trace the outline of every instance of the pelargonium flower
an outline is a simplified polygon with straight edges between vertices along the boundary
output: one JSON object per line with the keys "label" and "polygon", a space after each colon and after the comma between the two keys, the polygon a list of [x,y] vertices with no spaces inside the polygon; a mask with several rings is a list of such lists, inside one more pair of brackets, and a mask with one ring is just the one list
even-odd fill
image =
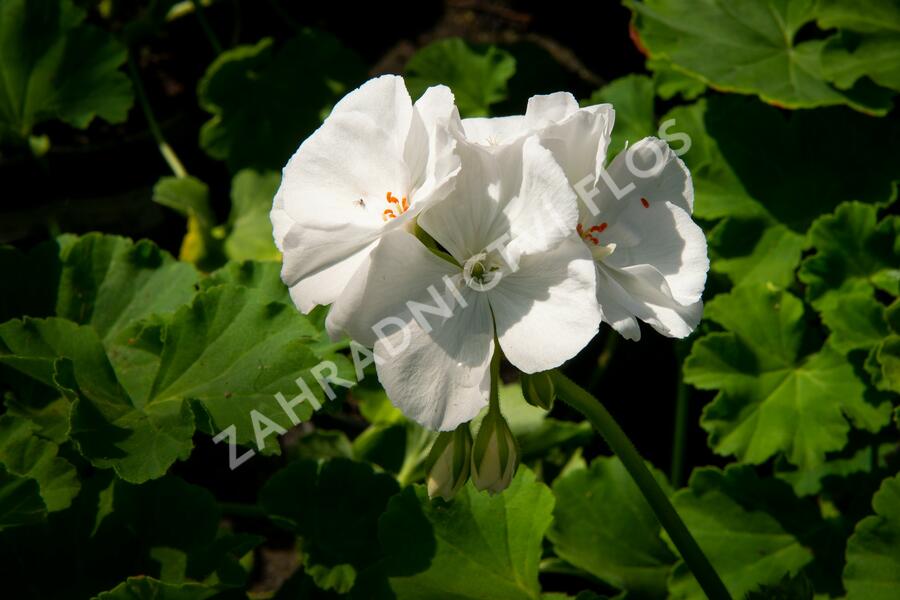
{"label": "pelargonium flower", "polygon": [[595,295],[596,275],[589,251],[574,232],[578,214],[576,195],[549,151],[533,136],[495,152],[466,142],[457,146],[463,173],[447,199],[422,213],[417,223],[451,255],[456,264],[436,255],[416,237],[402,230],[384,237],[359,269],[360,281],[336,300],[326,322],[332,335],[345,332],[361,344],[374,347],[379,378],[390,398],[408,417],[430,429],[448,431],[472,419],[487,403],[490,386],[490,362],[495,349],[495,335],[507,360],[527,374],[553,368],[577,354],[596,333],[601,318]]}
{"label": "pelargonium flower", "polygon": [[597,266],[597,296],[605,320],[627,339],[640,340],[639,318],[664,335],[681,338],[690,334],[702,317],[701,295],[709,266],[705,238],[701,229],[692,221],[693,191],[690,174],[683,163],[664,142],[655,138],[645,138],[618,155],[609,166],[605,164],[615,113],[610,104],[581,107],[570,93],[559,93],[531,97],[525,115],[497,118],[476,118],[462,120],[466,136],[471,141],[495,150],[529,135],[537,135],[542,145],[550,149],[571,184],[581,196],[578,233],[591,250]]}
{"label": "pelargonium flower", "polygon": [[451,117],[458,118],[452,94],[445,86],[430,87],[414,105],[401,77],[387,75],[370,80],[337,103],[321,127],[305,140],[284,168],[282,182],[276,194],[271,215],[276,245],[283,254],[282,278],[289,287],[293,302],[305,313],[317,304],[331,304],[349,283],[358,268],[386,233],[409,226],[416,215],[428,205],[443,200],[452,188],[459,169],[454,140],[446,128]]}
{"label": "pelargonium flower", "polygon": [[[641,334],[637,319],[646,322],[663,335],[679,338],[687,337],[696,327],[701,319],[703,306],[701,298],[709,266],[706,239],[700,227],[692,221],[693,190],[690,172],[664,141],[648,136],[615,157],[603,176],[596,170],[589,178],[573,182],[582,196],[578,233],[592,252],[597,267],[597,295],[605,320],[627,339],[639,340]],[[554,153],[563,164],[567,159],[564,150]]]}

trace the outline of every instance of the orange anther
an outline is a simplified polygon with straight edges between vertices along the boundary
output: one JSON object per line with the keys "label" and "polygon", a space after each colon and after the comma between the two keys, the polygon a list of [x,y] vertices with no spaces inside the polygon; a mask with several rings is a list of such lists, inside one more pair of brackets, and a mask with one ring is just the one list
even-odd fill
{"label": "orange anther", "polygon": [[386,196],[387,202],[392,203],[398,204],[399,206],[399,200],[394,196],[393,196],[391,192],[387,192]]}
{"label": "orange anther", "polygon": [[391,219],[396,218],[396,216],[392,209],[387,209],[383,211],[383,221],[387,221],[390,217]]}
{"label": "orange anther", "polygon": [[406,197],[402,198],[401,208],[403,212],[407,211],[409,208],[409,203]]}

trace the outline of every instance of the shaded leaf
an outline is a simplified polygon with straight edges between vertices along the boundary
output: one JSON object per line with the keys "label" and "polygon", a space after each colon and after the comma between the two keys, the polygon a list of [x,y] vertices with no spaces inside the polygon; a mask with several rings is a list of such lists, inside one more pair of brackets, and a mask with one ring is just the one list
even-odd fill
{"label": "shaded leaf", "polygon": [[485,492],[477,492],[470,482],[449,503],[441,500],[429,501],[424,486],[416,486],[416,492],[426,517],[432,526],[437,543],[436,553],[428,569],[411,577],[396,577],[391,579],[391,586],[398,598],[469,599],[540,599],[540,588],[537,577],[542,538],[551,521],[554,499],[549,489],[535,480],[534,473],[521,466],[510,486],[502,493],[492,496]]}
{"label": "shaded leaf", "polygon": [[280,169],[303,140],[317,127],[336,101],[364,79],[365,71],[360,59],[329,34],[306,29],[276,50],[272,38],[265,38],[256,44],[239,46],[224,52],[212,63],[197,86],[200,105],[214,116],[201,127],[200,145],[211,157],[226,161],[232,172],[247,167],[259,169]]}
{"label": "shaded leaf", "polygon": [[82,22],[86,14],[69,0],[1,0],[0,5],[0,129],[0,141],[5,137],[22,140],[28,137],[35,125],[51,119],[59,119],[77,128],[86,128],[95,116],[114,123],[123,122],[134,100],[129,79],[118,69],[126,60],[126,49],[105,32]]}
{"label": "shaded leaf", "polygon": [[[556,479],[552,488],[556,499],[553,524],[548,534],[559,557],[620,589],[646,596],[665,596],[667,579],[676,558],[660,538],[660,525],[655,515],[619,460],[614,457],[597,457],[587,469],[578,469]],[[665,491],[672,494],[664,477],[654,469],[654,475]]]}
{"label": "shaded leaf", "polygon": [[885,480],[873,499],[873,507],[876,514],[864,519],[857,524],[854,534],[848,541],[846,555],[847,562],[843,575],[848,599],[857,599],[876,600],[894,598],[900,593],[900,475]]}

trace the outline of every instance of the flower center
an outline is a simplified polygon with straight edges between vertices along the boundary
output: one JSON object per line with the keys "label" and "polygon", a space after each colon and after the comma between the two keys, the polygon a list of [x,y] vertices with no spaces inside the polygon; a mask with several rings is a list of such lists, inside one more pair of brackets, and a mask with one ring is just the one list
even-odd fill
{"label": "flower center", "polygon": [[577,224],[576,229],[577,232],[582,239],[594,245],[600,245],[600,240],[598,235],[604,232],[609,225],[605,222],[592,226],[588,229],[586,231],[581,223]]}
{"label": "flower center", "polygon": [[463,278],[466,284],[471,288],[477,291],[486,291],[497,285],[502,277],[500,262],[496,257],[490,255],[486,252],[482,252],[473,256],[466,261],[463,266]]}
{"label": "flower center", "polygon": [[405,195],[400,200],[389,191],[386,193],[386,200],[388,207],[382,213],[382,218],[386,223],[389,219],[393,219],[407,211],[410,205]]}

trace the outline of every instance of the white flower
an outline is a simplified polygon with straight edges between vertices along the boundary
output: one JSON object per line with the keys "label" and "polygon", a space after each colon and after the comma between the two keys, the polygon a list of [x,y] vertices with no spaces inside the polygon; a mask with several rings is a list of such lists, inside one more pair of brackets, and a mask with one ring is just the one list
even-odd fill
{"label": "white flower", "polygon": [[[550,153],[533,137],[492,152],[476,145],[461,143],[458,148],[463,170],[455,188],[445,201],[431,207],[418,218],[419,225],[453,256],[458,266],[434,254],[412,235],[401,231],[384,237],[360,270],[362,280],[336,300],[326,322],[331,333],[347,332],[355,341],[375,348],[378,375],[390,398],[408,417],[431,429],[446,431],[472,419],[487,402],[495,334],[507,359],[522,371],[530,373],[554,368],[578,353],[596,333],[601,318],[595,297],[596,273],[588,250],[574,232],[577,214],[576,196]],[[434,310],[443,301],[448,310]]]}
{"label": "white flower", "polygon": [[286,165],[271,213],[276,245],[283,253],[282,277],[299,309],[308,313],[316,304],[331,304],[348,284],[359,266],[386,233],[408,226],[422,209],[446,196],[459,169],[454,140],[448,135],[447,122],[452,117],[458,118],[450,90],[443,86],[432,87],[413,105],[401,77],[387,75],[371,80],[342,99],[334,108],[321,127],[304,142]]}
{"label": "white flower", "polygon": [[[709,265],[705,237],[701,229],[692,221],[693,191],[690,174],[683,163],[664,142],[655,138],[645,138],[618,155],[607,168],[608,180],[602,173],[614,120],[614,111],[609,104],[580,107],[572,94],[559,93],[530,98],[525,115],[491,119],[466,119],[462,122],[468,139],[495,151],[528,135],[537,134],[543,146],[549,149],[581,197],[578,232],[591,250],[597,265],[597,296],[605,320],[627,339],[640,340],[639,318],[664,335],[681,338],[690,334],[703,316],[701,297]],[[607,181],[612,181],[617,190],[628,191],[618,199]],[[629,154],[634,172],[628,166]]]}
{"label": "white flower", "polygon": [[581,191],[587,191],[582,204],[578,231],[587,246],[591,248],[597,267],[597,295],[605,320],[627,339],[639,340],[641,335],[637,319],[646,322],[663,335],[680,338],[690,335],[701,319],[703,307],[701,298],[709,265],[706,241],[702,229],[692,221],[693,189],[690,174],[683,163],[661,139],[649,137],[641,140],[616,156],[606,170],[613,187],[595,173]]}

